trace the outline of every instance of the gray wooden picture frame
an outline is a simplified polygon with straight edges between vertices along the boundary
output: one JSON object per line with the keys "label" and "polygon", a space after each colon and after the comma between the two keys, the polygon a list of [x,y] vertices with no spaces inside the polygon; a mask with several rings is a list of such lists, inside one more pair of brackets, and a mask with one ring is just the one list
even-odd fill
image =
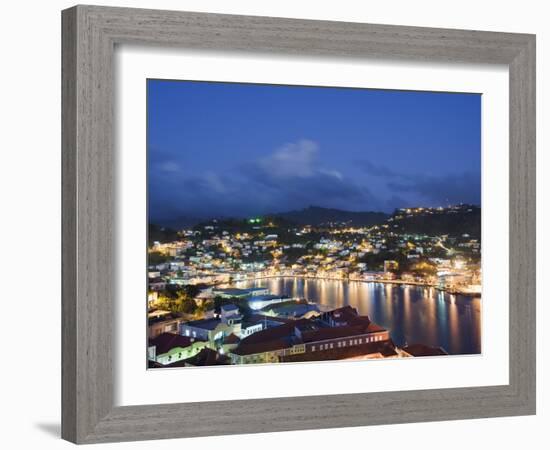
{"label": "gray wooden picture frame", "polygon": [[[78,443],[88,443],[359,426],[382,424],[535,414],[535,35],[351,23],[88,6],[76,6],[62,12],[62,328],[62,438]],[[246,400],[114,407],[113,383],[114,291],[114,169],[113,56],[115,45],[128,43],[215,50],[357,58],[381,58],[508,65],[509,71],[510,202],[509,357],[509,384],[498,386]]]}

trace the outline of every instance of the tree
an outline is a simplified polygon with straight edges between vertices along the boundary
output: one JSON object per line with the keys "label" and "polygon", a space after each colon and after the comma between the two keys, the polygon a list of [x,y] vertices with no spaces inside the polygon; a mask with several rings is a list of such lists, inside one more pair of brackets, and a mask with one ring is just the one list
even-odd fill
{"label": "tree", "polygon": [[410,268],[410,272],[411,271],[417,276],[423,277],[434,276],[437,274],[437,267],[433,264],[427,261],[419,261]]}
{"label": "tree", "polygon": [[179,307],[181,310],[180,312],[188,314],[194,314],[197,310],[197,305],[194,299],[190,298],[183,298],[177,301],[182,303],[180,303]]}
{"label": "tree", "polygon": [[156,251],[152,251],[148,253],[148,264],[151,265],[158,265],[163,263],[169,260],[169,256],[166,255],[162,253]]}
{"label": "tree", "polygon": [[183,291],[185,294],[187,296],[194,299],[201,291],[205,286],[206,285],[200,285],[196,284],[198,285],[186,285],[183,287]]}

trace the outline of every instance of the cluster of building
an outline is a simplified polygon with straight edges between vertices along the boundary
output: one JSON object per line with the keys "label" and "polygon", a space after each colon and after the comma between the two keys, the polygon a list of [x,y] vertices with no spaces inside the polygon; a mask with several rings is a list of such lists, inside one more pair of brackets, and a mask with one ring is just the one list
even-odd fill
{"label": "cluster of building", "polygon": [[399,232],[400,221],[423,216],[459,214],[466,206],[456,206],[447,208],[420,208],[399,210],[383,224],[366,227],[334,226],[328,227],[292,226],[258,218],[239,229],[215,220],[190,230],[181,231],[179,240],[167,243],[156,242],[150,247],[149,252],[164,255],[166,259],[149,267],[149,286],[151,291],[162,291],[168,284],[180,286],[202,284],[213,285],[278,276],[294,276],[342,280],[396,282],[423,284],[455,292],[478,293],[481,285],[480,254],[480,240],[467,234],[457,235],[438,234],[432,235]]}
{"label": "cluster of building", "polygon": [[[320,226],[296,225],[267,218],[254,218],[240,224],[235,221],[212,221],[178,233],[178,239],[171,242],[154,242],[149,249],[150,259],[148,279],[149,295],[149,363],[154,366],[236,364],[308,361],[312,360],[402,357],[441,354],[443,350],[420,346],[396,348],[387,331],[350,307],[322,312],[318,306],[303,299],[291,298],[283,294],[270,292],[265,288],[235,289],[235,282],[282,276],[427,285],[456,293],[479,294],[481,289],[480,238],[468,234],[414,233],[404,230],[403,221],[438,215],[452,220],[452,215],[468,213],[467,205],[446,208],[420,208],[399,210],[385,222],[374,226],[353,226],[343,223]],[[170,290],[191,287],[201,287],[192,301],[199,306],[184,313],[160,309],[156,306],[160,297]]]}
{"label": "cluster of building", "polygon": [[[151,367],[162,367],[267,363],[359,359],[388,358],[445,354],[444,350],[423,347],[414,351],[396,347],[391,339],[389,331],[371,321],[370,317],[359,315],[355,308],[348,306],[328,311],[320,311],[316,305],[305,301],[271,294],[264,288],[246,289],[213,289],[211,294],[226,301],[220,308],[218,313],[214,310],[210,311],[201,319],[188,321],[183,316],[165,311],[150,311],[149,316],[149,335],[148,358]],[[257,306],[258,298],[265,303],[260,309],[249,308],[248,304]],[[246,314],[241,311],[240,306],[246,308]]]}

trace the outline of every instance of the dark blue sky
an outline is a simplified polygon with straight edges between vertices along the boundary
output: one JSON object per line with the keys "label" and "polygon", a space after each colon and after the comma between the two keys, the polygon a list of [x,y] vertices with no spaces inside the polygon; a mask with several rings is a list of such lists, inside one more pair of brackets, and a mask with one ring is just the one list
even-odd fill
{"label": "dark blue sky", "polygon": [[481,95],[312,87],[302,87],[158,80],[148,80],[148,172],[150,221],[167,222],[183,217],[249,216],[298,209],[312,205],[358,211],[391,211],[395,208],[411,206],[437,206],[463,202],[480,204],[481,174]]}

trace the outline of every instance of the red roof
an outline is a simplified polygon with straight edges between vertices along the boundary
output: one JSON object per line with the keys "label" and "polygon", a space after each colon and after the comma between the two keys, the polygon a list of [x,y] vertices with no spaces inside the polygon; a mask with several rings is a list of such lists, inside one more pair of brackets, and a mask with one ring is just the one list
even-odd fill
{"label": "red roof", "polygon": [[173,348],[178,347],[184,348],[190,346],[194,341],[194,339],[176,334],[170,333],[163,333],[155,338],[150,340],[150,345],[155,346],[157,354],[163,354],[169,351]]}
{"label": "red roof", "polygon": [[252,344],[269,341],[281,338],[287,336],[292,333],[296,322],[292,320],[291,322],[256,332],[249,336],[245,338],[241,341],[241,345]]}
{"label": "red roof", "polygon": [[386,331],[386,329],[375,323],[371,322],[366,329],[367,334],[368,333],[372,333]]}
{"label": "red roof", "polygon": [[439,356],[448,355],[448,353],[440,347],[432,347],[427,345],[421,344],[414,344],[407,346],[403,347],[402,350],[415,357],[430,356]]}
{"label": "red roof", "polygon": [[225,355],[221,355],[216,351],[209,348],[205,347],[199,353],[194,356],[190,358],[185,360],[179,361],[179,363],[184,363],[187,367],[187,365],[198,366],[226,365],[230,364],[229,358]]}
{"label": "red roof", "polygon": [[248,355],[257,354],[279,350],[292,347],[292,344],[289,339],[279,338],[268,341],[255,343],[243,344],[242,342],[237,348],[231,351],[231,353],[243,356],[244,355]]}
{"label": "red roof", "polygon": [[302,334],[302,338],[305,343],[309,343],[335,339],[347,337],[352,337],[361,335],[365,334],[365,327],[361,326],[360,327],[354,326],[340,326],[336,327],[331,327],[323,328],[313,331],[309,331]]}
{"label": "red roof", "polygon": [[397,355],[394,343],[390,340],[347,347],[343,347],[313,352],[304,353],[292,355],[287,355],[280,357],[280,362],[300,362],[315,361],[336,360],[352,358],[368,355],[376,353],[381,353],[384,357],[395,356]]}
{"label": "red roof", "polygon": [[358,315],[357,310],[349,305],[344,307],[336,309],[326,313],[335,324],[360,326],[362,325],[366,327],[371,321],[368,316],[362,316]]}
{"label": "red roof", "polygon": [[293,320],[278,326],[257,332],[240,341],[239,346],[231,352],[240,355],[246,355],[278,350],[291,347],[297,344],[319,342],[335,339],[360,336],[371,333],[385,331],[385,329],[371,322],[368,316],[359,316],[354,308],[347,306],[327,313],[336,317],[339,325],[330,327],[315,319],[305,319]]}
{"label": "red roof", "polygon": [[234,334],[232,333],[230,334],[224,338],[223,343],[226,344],[235,344],[239,342],[241,340]]}

